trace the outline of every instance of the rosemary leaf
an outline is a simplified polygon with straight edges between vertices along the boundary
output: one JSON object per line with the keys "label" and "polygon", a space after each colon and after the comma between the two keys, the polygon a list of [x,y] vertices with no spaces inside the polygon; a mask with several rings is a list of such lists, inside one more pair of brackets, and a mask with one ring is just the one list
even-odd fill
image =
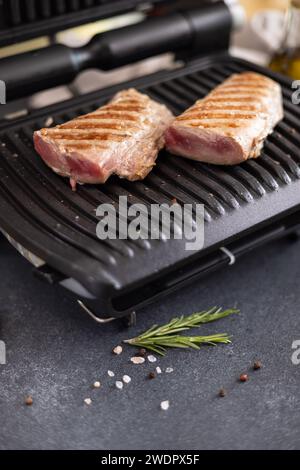
{"label": "rosemary leaf", "polygon": [[165,355],[167,348],[185,348],[200,349],[200,345],[230,344],[230,337],[226,334],[219,334],[207,336],[185,336],[177,334],[182,332],[201,325],[207,323],[219,320],[228,316],[239,313],[237,309],[230,309],[223,311],[219,308],[215,307],[206,311],[195,313],[189,316],[182,316],[171,320],[168,324],[160,326],[155,325],[139,336],[123,342],[132,346],[145,348],[160,355]]}

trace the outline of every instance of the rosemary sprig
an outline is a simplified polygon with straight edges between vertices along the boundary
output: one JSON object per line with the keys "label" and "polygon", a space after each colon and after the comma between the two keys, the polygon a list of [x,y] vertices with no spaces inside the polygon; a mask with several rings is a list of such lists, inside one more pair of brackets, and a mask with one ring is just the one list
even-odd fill
{"label": "rosemary sprig", "polygon": [[129,345],[148,349],[160,355],[165,355],[167,348],[185,348],[200,349],[200,345],[206,344],[208,345],[227,344],[231,342],[228,334],[219,334],[208,336],[185,336],[178,334],[191,328],[198,327],[203,324],[219,320],[233,314],[240,313],[235,309],[222,310],[215,307],[210,310],[192,314],[193,315],[175,318],[165,325],[160,326],[155,325],[144,333],[135,338],[123,341]]}

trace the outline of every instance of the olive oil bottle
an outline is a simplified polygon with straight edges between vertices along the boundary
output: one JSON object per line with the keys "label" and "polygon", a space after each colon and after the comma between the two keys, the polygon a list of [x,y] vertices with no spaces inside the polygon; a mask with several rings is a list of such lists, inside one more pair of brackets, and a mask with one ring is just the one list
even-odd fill
{"label": "olive oil bottle", "polygon": [[300,79],[300,0],[291,0],[287,15],[284,38],[282,45],[278,53],[275,54],[271,60],[270,67],[274,71],[282,73],[296,80]]}

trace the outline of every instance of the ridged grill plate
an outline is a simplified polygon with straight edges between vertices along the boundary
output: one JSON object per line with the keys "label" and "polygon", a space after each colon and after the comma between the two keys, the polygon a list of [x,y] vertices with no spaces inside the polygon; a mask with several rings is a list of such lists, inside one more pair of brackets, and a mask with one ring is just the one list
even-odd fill
{"label": "ridged grill plate", "polygon": [[[298,210],[300,203],[300,108],[291,102],[292,87],[289,81],[246,62],[226,56],[218,56],[193,62],[184,68],[170,72],[163,72],[68,101],[38,112],[13,124],[5,124],[0,131],[0,227],[18,242],[65,276],[74,278],[96,296],[109,299],[119,293],[147,285],[169,272],[175,271],[244,235],[254,231]],[[234,167],[219,167],[198,163],[170,155],[163,151],[154,170],[145,181],[132,183],[114,177],[104,186],[80,186],[76,193],[72,192],[67,180],[56,175],[44,164],[34,151],[32,139],[33,131],[43,127],[50,116],[58,124],[93,110],[105,102],[119,89],[133,86],[166,104],[177,115],[233,73],[252,70],[268,74],[280,82],[284,97],[285,117],[267,141],[261,157]],[[185,251],[185,241],[119,241],[100,242],[96,236],[96,226],[99,221],[94,211],[102,203],[117,203],[120,195],[127,195],[130,203],[145,203],[149,208],[152,203],[170,203],[175,197],[178,203],[203,203],[205,207],[205,249],[198,253]]]}

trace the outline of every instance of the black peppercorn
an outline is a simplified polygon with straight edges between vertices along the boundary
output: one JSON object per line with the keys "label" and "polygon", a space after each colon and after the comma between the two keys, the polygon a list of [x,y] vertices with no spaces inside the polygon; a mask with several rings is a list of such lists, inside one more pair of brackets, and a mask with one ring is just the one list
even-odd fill
{"label": "black peppercorn", "polygon": [[254,371],[255,370],[257,370],[261,369],[262,365],[260,361],[256,361],[253,366]]}

